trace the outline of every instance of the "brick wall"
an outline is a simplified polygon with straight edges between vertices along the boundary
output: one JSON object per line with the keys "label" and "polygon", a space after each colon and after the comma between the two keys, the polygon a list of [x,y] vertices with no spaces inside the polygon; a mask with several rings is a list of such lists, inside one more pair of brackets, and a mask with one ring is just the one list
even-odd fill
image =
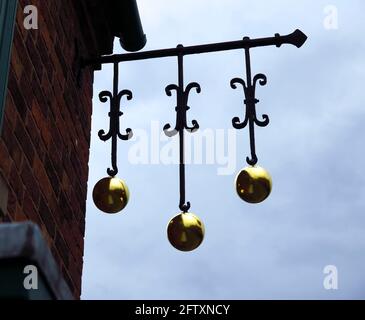
{"label": "brick wall", "polygon": [[[79,12],[72,0],[34,0],[30,1],[20,0],[15,28],[4,120],[0,142],[0,174],[8,189],[7,211],[0,214],[0,221],[5,222],[31,220],[39,225],[65,278],[76,298],[80,297],[85,223],[85,206],[87,190],[88,166],[92,103],[92,91],[93,75],[91,70],[87,69],[82,72],[82,83],[78,83],[77,51],[87,56],[85,36],[81,31]],[[39,30],[26,30],[23,26],[24,15],[23,10],[24,6],[29,4],[37,6],[39,15]]]}

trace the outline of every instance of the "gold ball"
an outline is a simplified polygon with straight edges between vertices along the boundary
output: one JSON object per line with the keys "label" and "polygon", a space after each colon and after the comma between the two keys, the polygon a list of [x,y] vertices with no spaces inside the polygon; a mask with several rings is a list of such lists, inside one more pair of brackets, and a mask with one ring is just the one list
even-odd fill
{"label": "gold ball", "polygon": [[93,190],[93,195],[92,193],[94,203],[98,209],[106,213],[113,214],[117,213],[124,209],[128,202],[130,197],[128,188],[124,181],[118,178],[112,177],[104,178],[97,182]]}
{"label": "gold ball", "polygon": [[170,220],[167,229],[167,233],[168,239],[172,246],[181,251],[191,251],[197,248],[202,242],[204,238],[205,230],[204,225],[200,219],[195,215],[191,213],[181,213]]}
{"label": "gold ball", "polygon": [[271,191],[272,187],[272,180],[270,175],[264,168],[257,166],[247,167],[240,171],[236,177],[235,183],[238,196],[243,200],[249,203],[259,203],[265,200],[269,195]]}

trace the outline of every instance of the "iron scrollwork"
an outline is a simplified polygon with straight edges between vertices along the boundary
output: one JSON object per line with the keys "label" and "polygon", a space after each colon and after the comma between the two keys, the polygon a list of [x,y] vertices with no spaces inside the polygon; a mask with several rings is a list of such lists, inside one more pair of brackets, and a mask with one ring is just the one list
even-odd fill
{"label": "iron scrollwork", "polygon": [[[184,88],[183,67],[183,55],[182,53],[178,55],[178,73],[179,83],[178,85],[172,84],[168,85],[165,89],[167,96],[172,96],[172,90],[176,91],[177,105],[175,109],[176,113],[176,123],[174,129],[170,124],[166,124],[163,128],[164,133],[169,137],[172,137],[179,134],[180,162],[180,194],[179,209],[187,213],[191,206],[190,202],[185,202],[185,171],[184,148],[184,129],[192,133],[197,131],[199,127],[197,120],[192,120],[191,126],[188,126],[187,121],[187,112],[190,108],[188,105],[188,101],[189,95],[192,89],[195,89],[198,94],[201,92],[201,88],[199,84],[195,82],[190,83]],[[178,45],[177,49],[182,49],[183,45]]]}
{"label": "iron scrollwork", "polygon": [[[199,84],[195,82],[188,84],[185,90],[182,88],[174,84],[167,86],[165,90],[168,96],[172,96],[172,90],[176,90],[177,100],[178,102],[175,109],[177,114],[176,115],[176,124],[174,129],[171,129],[171,124],[166,124],[163,129],[163,130],[168,137],[172,137],[182,130],[186,129],[189,132],[194,132],[199,129],[199,125],[196,120],[192,120],[192,126],[187,126],[187,115],[186,117],[187,111],[191,109],[188,105],[188,98],[191,90],[196,88],[196,92],[199,93],[201,92],[201,88]],[[183,103],[179,103],[180,101]]]}
{"label": "iron scrollwork", "polygon": [[245,98],[244,103],[246,107],[245,117],[242,123],[239,117],[234,117],[232,120],[232,124],[235,129],[242,129],[249,125],[250,146],[251,158],[246,156],[246,161],[248,164],[253,166],[257,164],[258,158],[256,154],[255,141],[255,135],[254,126],[265,127],[269,124],[270,120],[267,114],[262,114],[262,120],[258,120],[256,112],[256,105],[259,101],[256,97],[256,87],[258,82],[261,86],[265,86],[267,83],[267,77],[261,73],[254,76],[253,81],[251,74],[251,68],[249,48],[245,48],[246,66],[246,71],[247,79],[246,81],[240,78],[235,78],[231,80],[230,85],[233,89],[237,89],[237,84],[241,84],[243,88]]}
{"label": "iron scrollwork", "polygon": [[99,138],[104,142],[110,139],[112,140],[111,149],[111,168],[107,168],[107,174],[112,177],[116,176],[118,172],[117,159],[117,142],[118,138],[122,140],[130,140],[133,136],[133,132],[131,128],[127,128],[125,134],[121,134],[120,129],[120,117],[124,114],[120,109],[122,96],[126,96],[127,100],[131,100],[133,97],[131,90],[123,90],[118,93],[118,65],[116,62],[114,65],[114,72],[113,93],[109,91],[103,91],[99,93],[99,98],[102,103],[106,103],[109,98],[110,104],[110,111],[108,115],[110,119],[108,134],[104,130],[100,130],[98,133]]}

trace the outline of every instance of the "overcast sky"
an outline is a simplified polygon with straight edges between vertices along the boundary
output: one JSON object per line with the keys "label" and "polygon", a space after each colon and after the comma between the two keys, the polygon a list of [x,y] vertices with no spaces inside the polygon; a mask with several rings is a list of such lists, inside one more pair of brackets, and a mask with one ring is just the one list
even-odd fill
{"label": "overcast sky", "polygon": [[[99,103],[98,93],[112,87],[112,69],[107,66],[95,74],[93,122],[82,299],[332,299],[365,298],[365,231],[364,116],[365,42],[363,34],[365,5],[363,1],[278,0],[274,1],[204,0],[138,0],[141,18],[148,41],[144,50],[173,47],[180,43],[187,45],[234,40],[247,36],[252,38],[272,36],[276,33],[287,34],[299,28],[309,36],[307,43],[300,49],[290,46],[258,48],[251,51],[253,73],[266,73],[268,80],[266,87],[257,87],[257,114],[268,113],[271,121],[268,127],[255,129],[259,164],[272,173],[273,191],[266,201],[258,205],[245,204],[236,196],[233,184],[235,174],[246,165],[245,159],[249,152],[248,130],[232,131],[231,118],[244,115],[242,90],[231,90],[228,81],[237,76],[244,78],[244,56],[241,50],[185,57],[185,81],[198,81],[202,87],[202,94],[191,93],[188,120],[197,119],[201,128],[200,133],[213,134],[213,146],[217,149],[213,165],[205,156],[205,145],[191,153],[193,158],[203,151],[203,164],[194,163],[186,167],[187,198],[192,204],[191,210],[205,222],[206,234],[204,242],[196,251],[188,253],[176,251],[169,243],[166,236],[166,226],[169,220],[179,212],[178,165],[166,163],[166,148],[173,150],[170,139],[154,134],[168,122],[175,124],[175,96],[167,97],[164,91],[166,85],[177,82],[177,66],[175,57],[124,63],[120,65],[120,89],[131,89],[135,95],[132,101],[123,100],[121,128],[131,127],[137,134],[131,142],[120,141],[118,155],[119,177],[125,180],[131,191],[131,201],[120,215],[105,215],[96,209],[90,197],[93,187],[110,165],[110,142],[100,142],[96,131],[108,128],[108,104]],[[338,268],[338,290],[325,290],[323,268],[332,264]],[[338,12],[338,25],[327,16],[335,7]],[[160,151],[160,164],[150,163],[156,156]],[[145,154],[135,153],[144,145],[148,147]],[[223,156],[230,156],[230,164],[225,163]],[[116,41],[115,52],[123,52]]]}

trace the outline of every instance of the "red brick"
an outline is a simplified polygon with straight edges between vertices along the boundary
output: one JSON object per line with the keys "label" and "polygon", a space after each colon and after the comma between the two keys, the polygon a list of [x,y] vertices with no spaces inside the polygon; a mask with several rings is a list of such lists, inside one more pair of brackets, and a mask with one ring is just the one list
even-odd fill
{"label": "red brick", "polygon": [[13,99],[9,90],[8,89],[7,93],[5,109],[5,117],[6,121],[12,130],[16,129],[15,128],[16,122],[18,117],[18,113],[14,103]]}
{"label": "red brick", "polygon": [[17,196],[11,188],[9,188],[8,193],[8,199],[7,210],[7,214],[13,217],[15,217],[17,202]]}
{"label": "red brick", "polygon": [[69,201],[65,194],[62,192],[61,191],[59,198],[59,203],[62,214],[62,222],[67,221],[69,221],[71,216],[72,216],[72,212],[71,208],[69,204]]}
{"label": "red brick", "polygon": [[68,267],[70,259],[72,258],[69,253],[69,249],[63,237],[59,231],[57,231],[56,234],[55,242],[59,252],[61,256],[65,266]]}
{"label": "red brick", "polygon": [[[44,28],[40,28],[41,36],[43,40],[46,47],[47,52],[49,52],[53,50],[53,41],[49,32],[49,30],[51,30],[48,24],[46,25],[46,22],[44,21],[44,17],[43,17],[45,12],[43,10],[39,16],[39,21],[40,25],[44,25],[47,26]],[[49,60],[48,58],[47,60]]]}
{"label": "red brick", "polygon": [[63,168],[61,155],[63,151],[63,149],[59,148],[59,146],[53,143],[52,142],[49,148],[49,152],[48,154],[51,160],[52,164],[56,171],[57,176],[58,176],[60,180],[65,170],[64,168]]}
{"label": "red brick", "polygon": [[18,169],[16,167],[14,163],[13,164],[10,172],[9,181],[10,185],[14,191],[16,198],[21,205],[23,201],[24,191],[24,186],[20,177],[18,173]]}
{"label": "red brick", "polygon": [[48,155],[45,158],[44,165],[47,175],[52,186],[54,192],[57,198],[60,190],[60,182],[56,172]]}
{"label": "red brick", "polygon": [[15,165],[19,171],[20,170],[22,165],[23,157],[23,151],[19,143],[15,137],[8,124],[8,122],[4,122],[3,126],[2,137],[3,140],[6,145],[10,155],[15,164]]}
{"label": "red brick", "polygon": [[15,216],[15,220],[18,222],[29,221],[29,219],[24,213],[22,207],[21,207],[18,205],[17,204]]}
{"label": "red brick", "polygon": [[21,77],[24,69],[24,67],[18,54],[18,52],[16,46],[13,46],[12,49],[11,61],[11,65],[15,73],[17,79],[18,81]]}
{"label": "red brick", "polygon": [[16,139],[10,140],[12,141],[7,142],[7,147],[8,145],[10,155],[14,163],[18,170],[20,170],[22,166],[23,160],[23,151],[20,146],[20,145]]}
{"label": "red brick", "polygon": [[27,49],[27,51],[32,62],[34,68],[39,80],[41,80],[44,69],[44,64],[43,66],[42,60],[37,49],[36,48],[34,43],[33,38],[28,36],[25,41],[25,45]]}
{"label": "red brick", "polygon": [[54,243],[54,236],[51,236],[48,231],[46,226],[42,220],[40,226],[40,227],[42,235],[45,241],[48,243],[49,247],[53,247],[52,246]]}
{"label": "red brick", "polygon": [[0,168],[3,178],[7,179],[9,175],[11,167],[11,161],[9,153],[7,148],[2,140],[0,140]]}
{"label": "red brick", "polygon": [[41,133],[41,135],[43,142],[46,147],[46,149],[49,145],[51,140],[51,134],[49,129],[48,124],[43,114],[37,101],[33,100],[32,108],[31,110],[32,116],[37,126]]}
{"label": "red brick", "polygon": [[[27,113],[30,108],[31,110],[32,101],[35,99],[33,91],[32,86],[33,81],[35,81],[35,77],[34,77],[30,74],[23,73],[19,81],[18,80],[18,84],[27,107]],[[22,117],[23,119],[26,117]]]}
{"label": "red brick", "polygon": [[23,151],[29,162],[30,163],[32,163],[35,154],[35,150],[30,138],[29,137],[24,126],[23,122],[19,121],[18,121],[14,132],[16,137],[20,144]]}
{"label": "red brick", "polygon": [[45,199],[41,196],[39,207],[39,214],[46,228],[49,235],[52,239],[55,237],[56,231],[56,224],[53,217],[52,213],[47,204]]}
{"label": "red brick", "polygon": [[33,222],[39,225],[41,224],[41,220],[37,210],[34,203],[32,199],[28,193],[25,193],[24,199],[23,210],[26,216]]}
{"label": "red brick", "polygon": [[32,169],[26,160],[25,162],[24,160],[23,167],[21,173],[21,177],[25,187],[26,187],[26,191],[27,195],[29,195],[36,206],[38,206],[39,201],[40,197],[40,191],[39,187],[38,182],[37,182]]}
{"label": "red brick", "polygon": [[49,199],[53,196],[53,190],[45,169],[44,165],[37,156],[36,158],[35,156],[33,163],[33,171],[35,176],[38,181],[40,189],[45,197],[50,203]]}
{"label": "red brick", "polygon": [[42,160],[43,159],[46,152],[46,149],[39,130],[38,129],[34,121],[33,117],[31,113],[28,113],[25,124],[28,134],[40,159]]}
{"label": "red brick", "polygon": [[[80,11],[82,7],[79,2],[70,0],[59,1],[27,0],[19,0],[13,44],[8,85],[8,97],[5,110],[4,125],[0,140],[0,171],[9,187],[8,214],[0,216],[0,221],[22,221],[28,219],[38,224],[65,278],[76,298],[80,296],[83,258],[88,165],[91,125],[93,72],[89,69],[83,70],[83,81],[80,87],[77,80],[79,69],[76,58],[76,45],[81,56],[87,57],[95,53],[86,50],[93,41],[93,33],[79,30],[90,23],[86,20],[80,20]],[[23,26],[24,15],[23,8],[29,4],[37,6],[39,17],[39,30],[26,30]]]}
{"label": "red brick", "polygon": [[46,100],[45,95],[41,87],[41,83],[36,80],[36,77],[34,77],[34,81],[31,82],[33,94],[35,97],[38,103],[38,105],[45,119],[47,119],[48,114],[49,110],[49,107]]}
{"label": "red brick", "polygon": [[23,68],[23,72],[27,74],[29,77],[32,74],[34,69],[31,61],[28,54],[27,54],[25,46],[23,40],[26,38],[23,38],[20,30],[24,30],[24,29],[21,25],[20,29],[18,25],[16,25],[14,29],[13,47],[13,49],[14,47],[19,55],[20,60],[21,58],[21,63]]}
{"label": "red brick", "polygon": [[21,89],[20,89],[15,76],[15,72],[10,68],[8,83],[8,88],[9,88],[14,101],[14,105],[15,105],[19,113],[20,117],[24,120],[27,112],[27,105],[24,99]]}

